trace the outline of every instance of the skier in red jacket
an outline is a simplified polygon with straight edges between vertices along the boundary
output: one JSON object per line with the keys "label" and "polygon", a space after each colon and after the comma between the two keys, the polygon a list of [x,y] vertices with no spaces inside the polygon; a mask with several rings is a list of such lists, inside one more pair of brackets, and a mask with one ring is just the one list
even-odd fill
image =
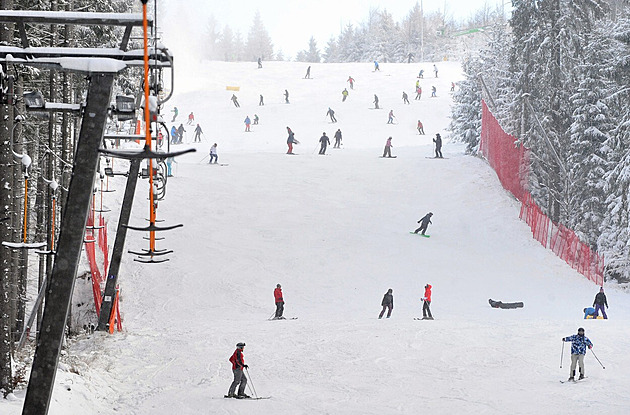
{"label": "skier in red jacket", "polygon": [[[236,349],[229,360],[232,364],[232,370],[234,375],[234,379],[230,387],[227,395],[224,396],[227,398],[236,398],[240,399],[245,398],[251,397],[245,394],[245,388],[247,383],[247,379],[243,372],[244,367],[246,370],[249,366],[244,362],[243,351],[245,343],[240,342],[236,345]],[[239,386],[238,394],[234,394],[237,386]]]}
{"label": "skier in red jacket", "polygon": [[280,283],[279,285],[278,283],[277,286],[274,291],[274,295],[276,307],[276,311],[275,313],[274,320],[279,319],[284,319],[286,318],[282,316],[284,308],[284,303],[283,296]]}
{"label": "skier in red jacket", "polygon": [[423,300],[423,319],[433,320],[433,318],[429,306],[430,308],[431,300],[431,291],[432,287],[430,284],[426,284],[425,286],[425,290],[424,297],[420,300]]}

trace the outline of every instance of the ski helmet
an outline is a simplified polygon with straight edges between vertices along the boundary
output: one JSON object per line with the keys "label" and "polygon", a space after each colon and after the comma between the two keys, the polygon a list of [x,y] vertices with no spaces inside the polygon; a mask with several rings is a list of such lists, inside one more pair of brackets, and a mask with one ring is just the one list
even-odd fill
{"label": "ski helmet", "polygon": [[281,284],[277,284],[277,288],[281,288]]}
{"label": "ski helmet", "polygon": [[584,328],[580,327],[579,329],[578,327],[578,334],[580,333],[584,333]]}
{"label": "ski helmet", "polygon": [[246,346],[246,344],[242,342],[240,342],[236,344],[236,348],[237,347],[241,348]]}

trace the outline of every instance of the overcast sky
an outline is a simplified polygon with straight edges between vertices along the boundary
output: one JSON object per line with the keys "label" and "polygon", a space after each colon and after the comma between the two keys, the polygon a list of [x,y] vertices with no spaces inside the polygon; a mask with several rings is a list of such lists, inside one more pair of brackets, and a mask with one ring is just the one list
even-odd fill
{"label": "overcast sky", "polygon": [[[401,21],[419,0],[291,0],[184,0],[162,0],[161,12],[165,12],[167,22],[161,21],[161,26],[165,27],[165,41],[172,43],[176,32],[192,29],[198,37],[204,35],[209,17],[213,15],[221,27],[228,24],[234,31],[239,30],[244,40],[252,24],[255,11],[259,10],[264,25],[273,41],[275,53],[281,48],[286,57],[294,57],[299,50],[307,49],[310,37],[314,36],[321,51],[331,36],[337,36],[343,26],[349,23],[355,24],[365,21],[370,8],[386,9],[397,22]],[[511,3],[507,0],[423,0],[423,7],[426,12],[445,10],[457,19],[466,19],[485,4],[492,6],[506,2],[506,9]],[[188,36],[177,33],[178,40]]]}

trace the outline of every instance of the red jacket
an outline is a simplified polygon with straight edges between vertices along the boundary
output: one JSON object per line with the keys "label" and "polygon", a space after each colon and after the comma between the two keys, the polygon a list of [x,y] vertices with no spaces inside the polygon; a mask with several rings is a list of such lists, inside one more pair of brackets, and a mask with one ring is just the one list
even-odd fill
{"label": "red jacket", "polygon": [[275,304],[276,303],[284,302],[281,288],[276,288],[274,291]]}
{"label": "red jacket", "polygon": [[425,286],[425,290],[424,297],[425,301],[431,301],[431,292],[432,286],[427,284],[426,288]]}
{"label": "red jacket", "polygon": [[232,364],[232,369],[240,369],[242,370],[245,363],[244,362],[243,354],[242,349],[238,348],[237,348],[229,360]]}

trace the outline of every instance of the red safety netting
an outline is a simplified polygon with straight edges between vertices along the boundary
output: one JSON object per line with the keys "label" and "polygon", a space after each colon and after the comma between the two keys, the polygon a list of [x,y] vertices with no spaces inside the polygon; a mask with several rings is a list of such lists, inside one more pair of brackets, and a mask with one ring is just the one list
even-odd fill
{"label": "red safety netting", "polygon": [[103,217],[99,215],[98,238],[94,223],[94,215],[92,210],[90,210],[87,221],[87,229],[85,235],[85,251],[89,262],[92,279],[92,286],[96,311],[98,316],[100,316],[100,310],[102,299],[102,293],[104,289],[105,277],[108,268],[107,226]]}
{"label": "red safety netting", "polygon": [[544,246],[550,249],[572,267],[592,281],[599,285],[603,285],[604,263],[604,258],[581,241],[575,233],[561,224],[554,223],[545,215],[527,190],[527,185],[529,173],[529,152],[524,146],[515,144],[516,138],[504,132],[498,122],[491,113],[483,101],[482,128],[480,144],[480,151],[496,172],[500,181],[505,189],[511,192],[522,204],[520,214],[520,218],[530,226],[534,238]]}

